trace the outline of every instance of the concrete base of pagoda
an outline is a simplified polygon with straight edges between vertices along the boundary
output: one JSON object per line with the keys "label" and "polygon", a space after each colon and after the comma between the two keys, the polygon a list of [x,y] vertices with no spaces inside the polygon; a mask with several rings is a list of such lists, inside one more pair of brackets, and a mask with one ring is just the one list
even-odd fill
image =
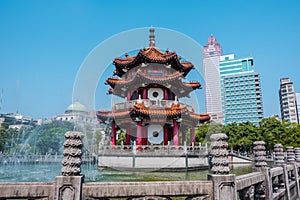
{"label": "concrete base of pagoda", "polygon": [[142,150],[137,150],[135,146],[129,146],[122,145],[118,146],[102,146],[99,151],[98,166],[101,169],[109,169],[127,171],[187,171],[192,170],[207,169],[209,166],[207,155],[207,146],[179,146],[167,145],[169,146],[160,145],[156,146],[152,145],[147,145],[141,146]]}

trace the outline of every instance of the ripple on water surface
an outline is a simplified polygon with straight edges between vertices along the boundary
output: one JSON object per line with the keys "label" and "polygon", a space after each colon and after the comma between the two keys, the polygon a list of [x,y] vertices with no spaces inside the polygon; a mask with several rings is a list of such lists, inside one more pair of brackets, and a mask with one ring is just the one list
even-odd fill
{"label": "ripple on water surface", "polygon": [[[207,178],[208,170],[204,170],[184,172],[130,172],[120,171],[98,170],[97,166],[83,165],[82,168],[82,172],[85,176],[85,182],[123,182],[146,181],[174,181],[197,180],[206,180]],[[56,176],[61,175],[61,163],[52,164],[0,164],[0,182],[54,182]],[[252,172],[252,165],[243,165],[245,166],[234,167],[230,172],[239,175]]]}

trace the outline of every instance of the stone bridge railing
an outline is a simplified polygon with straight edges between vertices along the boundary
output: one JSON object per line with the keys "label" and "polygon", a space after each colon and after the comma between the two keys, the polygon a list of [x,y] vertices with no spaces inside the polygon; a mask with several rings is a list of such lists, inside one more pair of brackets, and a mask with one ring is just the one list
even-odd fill
{"label": "stone bridge railing", "polygon": [[208,175],[208,179],[204,181],[180,181],[158,182],[132,182],[96,183],[97,182],[84,183],[84,178],[80,170],[81,160],[82,134],[77,132],[69,132],[65,134],[67,139],[63,146],[65,146],[62,171],[62,176],[56,177],[55,182],[47,183],[0,183],[0,199],[18,198],[35,199],[75,200],[120,198],[135,199],[171,199],[174,197],[183,197],[186,199],[214,199],[218,200],[257,199],[286,199],[290,200],[299,199],[300,195],[299,184],[300,160],[300,148],[287,147],[287,156],[285,161],[282,145],[278,144],[274,146],[275,158],[274,168],[268,168],[266,161],[266,154],[265,143],[262,141],[254,142],[254,155],[255,163],[254,172],[239,176],[230,173],[228,165],[228,151],[227,136],[224,134],[215,134],[210,137],[212,141],[210,155],[211,153],[211,171]]}

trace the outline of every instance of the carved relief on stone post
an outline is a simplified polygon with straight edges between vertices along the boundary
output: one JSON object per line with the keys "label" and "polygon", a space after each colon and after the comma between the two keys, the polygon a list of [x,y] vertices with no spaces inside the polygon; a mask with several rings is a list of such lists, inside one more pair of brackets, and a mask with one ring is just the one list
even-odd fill
{"label": "carved relief on stone post", "polygon": [[70,132],[65,133],[66,142],[65,140],[64,145],[64,149],[63,153],[64,157],[62,161],[62,176],[57,176],[55,182],[55,200],[81,200],[81,195],[82,190],[83,176],[79,174],[81,173],[81,168],[82,159],[81,161],[83,142],[82,143],[83,134],[80,132]]}
{"label": "carved relief on stone post", "polygon": [[275,144],[274,147],[274,164],[276,165],[280,165],[284,164],[284,158],[283,145],[281,144]]}
{"label": "carved relief on stone post", "polygon": [[[253,143],[253,149],[255,165],[257,171],[261,171],[266,175],[267,172],[264,170],[267,170],[266,155],[266,151],[265,142],[263,141],[257,141]],[[267,182],[266,184],[267,179],[263,182],[259,183],[255,185],[255,199],[266,199],[266,192],[267,194],[266,187]]]}
{"label": "carved relief on stone post", "polygon": [[240,199],[247,200],[251,200],[253,198],[254,194],[254,186],[249,186],[251,187],[248,187],[240,191],[239,194]]}
{"label": "carved relief on stone post", "polygon": [[227,140],[228,138],[226,134],[218,133],[220,134],[213,134],[210,138],[212,142],[211,145],[210,155],[211,157],[211,173],[213,174],[208,174],[208,180],[212,180],[213,184],[213,188],[214,194],[213,199],[218,200],[228,200],[226,199],[236,200],[237,198],[236,178],[234,174],[229,174],[229,172],[228,149],[227,151],[228,145]]}
{"label": "carved relief on stone post", "polygon": [[300,162],[300,148],[295,148],[294,150],[295,156],[295,160],[296,162]]}
{"label": "carved relief on stone post", "polygon": [[286,147],[287,155],[287,162],[290,163],[295,163],[295,157],[294,148],[292,146],[288,146]]}
{"label": "carved relief on stone post", "polygon": [[212,142],[211,145],[211,150],[210,154],[211,158],[211,172],[214,174],[229,174],[229,170],[228,153],[228,149],[227,151],[228,145],[227,140],[228,138],[226,134],[220,134],[213,134],[210,138]]}
{"label": "carved relief on stone post", "polygon": [[82,139],[84,135],[80,132],[70,132],[72,131],[65,133],[65,136],[66,140],[64,143],[64,149],[63,153],[64,157],[62,161],[62,166],[63,164],[62,171],[62,175],[65,176],[79,176],[81,171],[81,167],[82,159],[81,161],[82,152],[81,148],[83,147]]}
{"label": "carved relief on stone post", "polygon": [[265,168],[267,167],[266,158],[266,151],[265,142],[263,141],[257,141],[253,143],[253,149],[255,165],[256,168]]}

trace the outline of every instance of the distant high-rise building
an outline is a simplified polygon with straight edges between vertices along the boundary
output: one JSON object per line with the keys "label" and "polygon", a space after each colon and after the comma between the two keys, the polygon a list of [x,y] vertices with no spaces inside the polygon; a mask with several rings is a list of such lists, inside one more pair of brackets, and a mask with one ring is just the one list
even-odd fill
{"label": "distant high-rise building", "polygon": [[208,43],[204,46],[203,51],[203,63],[204,69],[205,89],[206,111],[210,115],[212,120],[216,122],[222,123],[223,122],[222,117],[222,110],[221,87],[220,76],[219,63],[220,57],[222,53],[222,49],[220,45],[216,40],[215,36],[210,36],[208,39]]}
{"label": "distant high-rise building", "polygon": [[282,120],[288,121],[290,122],[294,122],[298,123],[297,109],[296,106],[296,98],[295,96],[293,82],[291,82],[289,78],[281,78],[280,81],[280,87],[279,92],[280,102],[281,114]]}
{"label": "distant high-rise building", "polygon": [[253,57],[238,59],[234,59],[234,53],[229,55],[224,55],[220,57],[220,69],[221,87],[222,101],[223,123],[226,124],[234,122],[245,122],[249,121],[257,125],[263,117],[263,113],[262,94],[261,89],[260,78],[259,73],[254,71]]}
{"label": "distant high-rise building", "polygon": [[296,92],[298,93],[295,93],[296,99],[296,106],[297,112],[298,122],[300,125],[300,92]]}

